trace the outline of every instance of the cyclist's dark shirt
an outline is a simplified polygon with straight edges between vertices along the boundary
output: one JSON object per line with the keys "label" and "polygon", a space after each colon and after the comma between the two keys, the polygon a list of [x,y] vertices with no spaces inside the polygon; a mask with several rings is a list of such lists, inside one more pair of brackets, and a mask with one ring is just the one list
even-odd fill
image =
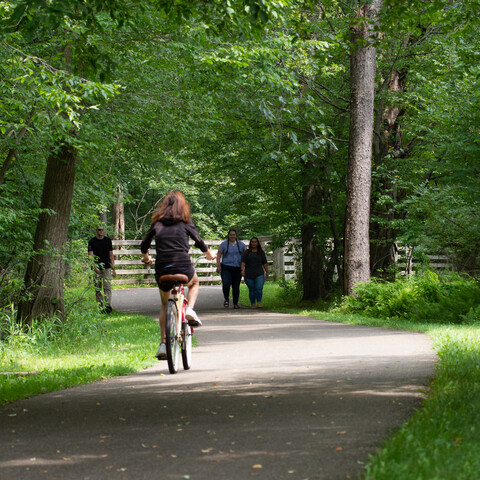
{"label": "cyclist's dark shirt", "polygon": [[155,268],[157,271],[168,265],[191,265],[191,261],[188,253],[190,248],[189,243],[189,237],[193,239],[195,246],[203,252],[207,252],[208,248],[197,232],[195,225],[191,222],[174,222],[171,217],[164,217],[163,219],[152,224],[141,244],[141,250],[142,254],[147,253],[154,238],[155,240],[156,257]]}
{"label": "cyclist's dark shirt", "polygon": [[97,265],[100,269],[104,269],[111,268],[110,257],[110,251],[114,251],[113,250],[112,240],[106,236],[101,239],[94,237],[89,241],[88,246],[88,252],[93,252],[94,257]]}

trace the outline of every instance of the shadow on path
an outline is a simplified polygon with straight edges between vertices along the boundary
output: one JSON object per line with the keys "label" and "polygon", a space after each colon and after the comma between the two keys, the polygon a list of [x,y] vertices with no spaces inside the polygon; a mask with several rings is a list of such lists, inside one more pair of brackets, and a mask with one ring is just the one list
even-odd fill
{"label": "shadow on path", "polygon": [[[436,357],[426,336],[420,334],[323,322],[304,317],[246,309],[222,309],[222,296],[218,287],[202,287],[197,309],[205,326],[195,331],[199,345],[193,350],[193,368],[170,376],[165,361],[136,374],[36,397],[5,406],[0,411],[0,477],[11,479],[183,479],[202,480],[231,479],[356,479],[362,465],[394,428],[398,428],[422,403],[421,391],[432,376]],[[157,289],[129,289],[115,292],[114,308],[123,311],[137,311],[156,316],[160,307]]]}

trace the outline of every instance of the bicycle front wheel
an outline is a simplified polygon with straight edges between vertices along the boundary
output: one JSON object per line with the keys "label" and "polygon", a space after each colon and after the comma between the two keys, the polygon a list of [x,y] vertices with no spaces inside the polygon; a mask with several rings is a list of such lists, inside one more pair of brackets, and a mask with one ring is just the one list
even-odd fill
{"label": "bicycle front wheel", "polygon": [[177,326],[178,312],[177,307],[174,301],[169,300],[167,305],[166,318],[166,338],[167,360],[170,373],[173,374],[178,372],[180,348]]}
{"label": "bicycle front wheel", "polygon": [[192,338],[193,332],[191,326],[187,322],[183,322],[182,327],[182,360],[184,369],[186,370],[190,369],[191,365],[192,355]]}

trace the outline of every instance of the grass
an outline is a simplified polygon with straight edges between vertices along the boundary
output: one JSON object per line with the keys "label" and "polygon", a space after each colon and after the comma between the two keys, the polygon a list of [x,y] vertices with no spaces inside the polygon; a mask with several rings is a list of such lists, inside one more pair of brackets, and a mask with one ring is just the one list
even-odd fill
{"label": "grass", "polygon": [[[421,332],[430,336],[440,359],[434,380],[428,389],[424,404],[402,428],[392,434],[377,453],[371,456],[362,474],[364,480],[402,480],[406,478],[418,480],[475,480],[480,478],[480,348],[478,323],[461,324],[423,323],[396,318],[380,318],[338,311],[326,311],[325,306],[299,302],[295,286],[287,285],[285,289],[274,283],[266,282],[262,304],[266,309],[287,313],[301,314],[324,320]],[[90,382],[104,378],[131,373],[152,365],[155,361],[152,353],[157,348],[158,326],[151,318],[117,313],[106,316],[91,313],[96,309],[91,304],[76,310],[85,311],[85,317],[76,318],[69,330],[60,334],[53,328],[42,332],[41,328],[29,335],[17,332],[14,342],[0,341],[0,372],[38,372],[29,374],[0,375],[0,404],[41,393]],[[242,284],[240,304],[249,305],[247,288]]]}
{"label": "grass", "polygon": [[[154,354],[158,346],[159,330],[158,324],[152,318],[131,314],[113,313],[107,316],[98,314],[95,304],[86,300],[80,309],[83,313],[70,321],[71,325],[62,329],[56,324],[43,329],[41,325],[34,325],[29,332],[15,331],[8,342],[0,341],[0,405],[34,395],[92,382],[101,379],[132,373],[152,365],[156,362]],[[12,324],[9,329],[19,328]]]}
{"label": "grass", "polygon": [[[377,453],[371,456],[360,478],[366,480],[480,480],[480,324],[431,323],[424,323],[395,318],[378,318],[358,314],[326,312],[316,305],[298,301],[298,297],[287,289],[285,295],[279,285],[266,283],[265,295],[262,303],[266,309],[309,316],[324,320],[356,325],[363,325],[413,331],[424,333],[430,337],[440,360],[437,365],[435,379],[427,390],[427,396],[421,409],[416,412],[410,420],[388,438]],[[249,304],[246,290],[242,290],[241,302]]]}
{"label": "grass", "polygon": [[381,450],[373,456],[366,468],[365,479],[386,480],[410,478],[435,480],[462,479],[478,479],[480,470],[480,365],[479,328],[470,326],[462,327],[457,325],[453,326],[430,327],[427,332],[432,338],[440,359],[435,378],[423,407],[402,428],[386,441]]}

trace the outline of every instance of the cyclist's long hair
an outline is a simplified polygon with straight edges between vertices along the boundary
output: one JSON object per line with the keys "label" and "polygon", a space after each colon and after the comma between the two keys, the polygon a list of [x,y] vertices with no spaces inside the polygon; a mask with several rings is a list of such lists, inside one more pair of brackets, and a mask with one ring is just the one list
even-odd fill
{"label": "cyclist's long hair", "polygon": [[261,255],[263,254],[263,250],[260,242],[258,238],[259,237],[252,237],[249,242],[249,244],[247,250],[249,256],[252,252],[251,248],[251,244],[252,240],[256,239],[257,241],[257,252],[260,256]]}
{"label": "cyclist's long hair", "polygon": [[154,213],[152,216],[152,223],[162,220],[165,217],[171,217],[175,223],[184,222],[186,223],[190,221],[190,206],[182,192],[175,190],[173,190],[167,193],[158,209]]}

